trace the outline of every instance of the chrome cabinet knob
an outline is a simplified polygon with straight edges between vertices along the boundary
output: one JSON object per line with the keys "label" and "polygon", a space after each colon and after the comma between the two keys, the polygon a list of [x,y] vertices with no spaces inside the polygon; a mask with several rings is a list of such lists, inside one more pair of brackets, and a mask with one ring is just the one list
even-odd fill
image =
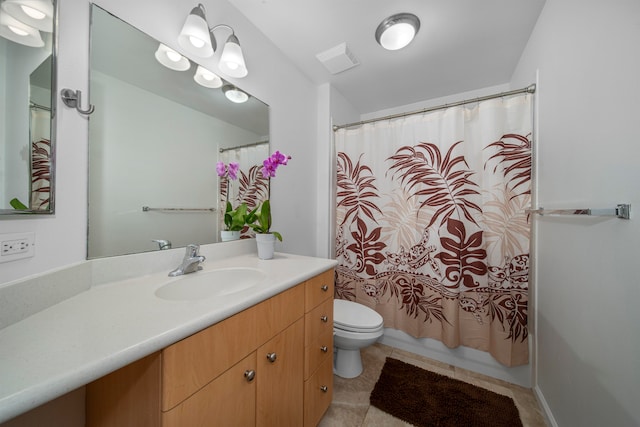
{"label": "chrome cabinet knob", "polygon": [[328,291],[329,288],[328,285],[324,284],[326,285],[322,285],[321,287],[322,291],[326,291],[324,292]]}
{"label": "chrome cabinet knob", "polygon": [[323,385],[324,386],[320,386],[320,389],[321,391],[326,393],[328,391],[328,387]]}
{"label": "chrome cabinet knob", "polygon": [[324,316],[320,316],[322,317],[320,318],[322,322],[326,322],[324,323],[328,322],[328,318],[325,314]]}
{"label": "chrome cabinet knob", "polygon": [[327,346],[322,346],[320,349],[323,353],[327,353],[328,352],[328,348]]}
{"label": "chrome cabinet knob", "polygon": [[252,382],[255,378],[256,372],[253,370],[246,370],[244,374],[245,378],[246,378],[247,382]]}
{"label": "chrome cabinet knob", "polygon": [[268,360],[272,363],[274,363],[275,362],[277,358],[277,354],[274,352],[272,353],[268,353],[266,356]]}

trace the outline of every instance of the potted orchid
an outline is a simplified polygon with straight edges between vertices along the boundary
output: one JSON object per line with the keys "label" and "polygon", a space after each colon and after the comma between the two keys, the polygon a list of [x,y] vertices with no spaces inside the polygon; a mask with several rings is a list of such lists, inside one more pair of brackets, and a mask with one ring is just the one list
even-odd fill
{"label": "potted orchid", "polygon": [[[279,232],[270,230],[272,222],[270,203],[269,199],[263,201],[261,205],[252,210],[247,216],[246,221],[256,234],[256,238],[258,245],[258,256],[262,259],[269,259],[273,257],[275,242],[275,238],[282,242],[282,236]],[[275,177],[277,168],[281,165],[286,165],[291,156],[285,155],[276,150],[273,154],[263,161],[262,176],[267,179]]]}
{"label": "potted orchid", "polygon": [[241,230],[245,227],[248,211],[247,203],[243,203],[234,209],[229,199],[229,195],[231,192],[231,181],[236,180],[239,167],[238,162],[230,162],[228,165],[221,161],[216,164],[216,171],[219,177],[226,180],[226,184],[225,210],[223,220],[225,227],[221,232],[221,240],[226,241],[239,239]]}

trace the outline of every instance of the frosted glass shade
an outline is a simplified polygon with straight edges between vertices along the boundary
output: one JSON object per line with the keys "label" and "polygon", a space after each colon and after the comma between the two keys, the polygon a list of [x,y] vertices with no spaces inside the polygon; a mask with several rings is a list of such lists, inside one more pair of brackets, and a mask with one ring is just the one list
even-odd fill
{"label": "frosted glass shade", "polygon": [[189,69],[191,64],[190,64],[189,60],[174,50],[161,43],[155,53],[155,58],[164,66],[173,70],[180,71],[184,71]]}
{"label": "frosted glass shade", "polygon": [[31,47],[43,47],[45,43],[44,42],[39,31],[32,27],[19,21],[6,13],[0,13],[0,36],[17,43]]}
{"label": "frosted glass shade", "polygon": [[214,73],[205,68],[199,65],[194,76],[194,80],[199,84],[205,87],[210,88],[218,88],[222,86],[222,79]]}
{"label": "frosted glass shade", "polygon": [[219,67],[222,72],[229,76],[237,78],[243,78],[248,74],[243,55],[239,42],[236,36],[232,34],[225,44],[220,60]]}
{"label": "frosted glass shade", "polygon": [[49,32],[53,32],[53,4],[48,0],[5,0],[2,4],[1,8],[14,18],[27,25],[41,31]]}
{"label": "frosted glass shade", "polygon": [[215,41],[212,37],[205,17],[204,6],[200,5],[192,9],[190,15],[188,15],[178,38],[178,43],[186,53],[196,56],[204,58],[212,56],[215,50]]}
{"label": "frosted glass shade", "polygon": [[398,50],[408,45],[414,38],[420,27],[420,21],[414,14],[400,13],[392,16],[384,20],[376,29],[375,37],[378,43],[384,48],[388,50]]}

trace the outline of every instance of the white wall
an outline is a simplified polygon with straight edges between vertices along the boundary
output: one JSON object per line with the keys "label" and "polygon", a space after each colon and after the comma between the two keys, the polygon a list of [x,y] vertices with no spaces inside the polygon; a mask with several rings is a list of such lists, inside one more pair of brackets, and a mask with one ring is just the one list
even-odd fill
{"label": "white wall", "polygon": [[[203,0],[211,24],[225,23],[233,26],[245,53],[249,76],[240,80],[229,79],[268,104],[270,109],[271,148],[291,155],[294,159],[271,181],[274,228],[283,234],[284,242],[278,244],[277,250],[307,255],[315,255],[316,249],[317,198],[315,192],[318,167],[316,160],[316,87],[283,57],[282,53],[274,46],[234,8],[223,0]],[[81,261],[86,257],[87,171],[87,119],[67,107],[58,99],[56,175],[56,214],[52,216],[23,219],[0,219],[0,233],[36,231],[36,255],[32,258],[0,264],[0,284],[40,272]],[[59,0],[59,37],[58,88],[81,89],[86,95],[88,86],[89,4],[86,0]],[[178,48],[176,37],[185,18],[195,4],[165,0],[161,1],[147,0],[95,0],[96,4],[173,48]],[[214,69],[217,65],[217,57],[202,62]]]}
{"label": "white wall", "polygon": [[637,128],[640,93],[640,56],[637,51],[640,40],[640,3],[636,0],[548,0],[512,79],[512,87],[526,85],[538,74],[538,108],[537,163],[539,205],[545,207],[612,207],[617,203],[632,203],[632,220],[545,217],[537,219],[536,289],[537,393],[545,405],[553,426],[640,426],[638,391],[640,384],[640,288],[636,266],[640,255],[640,192],[640,147]]}

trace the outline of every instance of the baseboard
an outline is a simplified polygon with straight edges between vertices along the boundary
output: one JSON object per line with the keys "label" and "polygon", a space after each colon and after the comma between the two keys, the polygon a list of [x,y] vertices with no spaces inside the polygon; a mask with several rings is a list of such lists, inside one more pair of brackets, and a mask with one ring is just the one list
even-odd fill
{"label": "baseboard", "polygon": [[379,340],[380,343],[414,353],[462,368],[528,388],[532,388],[531,373],[531,366],[527,365],[509,368],[499,363],[488,353],[467,347],[449,348],[437,340],[426,338],[416,339],[401,331],[390,328],[385,328],[384,336]]}
{"label": "baseboard", "polygon": [[549,427],[558,427],[558,424],[553,416],[553,415],[540,388],[536,385],[533,389],[534,393],[543,412],[543,414],[547,423]]}

